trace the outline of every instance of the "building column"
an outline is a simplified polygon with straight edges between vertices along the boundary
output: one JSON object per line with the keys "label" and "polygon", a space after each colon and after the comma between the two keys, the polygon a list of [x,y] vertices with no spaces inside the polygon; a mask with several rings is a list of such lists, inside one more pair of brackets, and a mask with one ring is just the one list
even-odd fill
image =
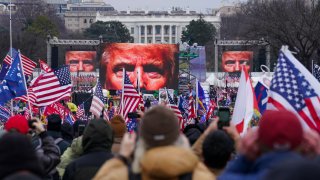
{"label": "building column", "polygon": [[136,26],[138,27],[138,43],[141,43],[141,26],[140,25]]}
{"label": "building column", "polygon": [[147,28],[148,30],[147,25],[144,25],[144,29],[145,41],[144,42],[145,44],[148,43],[147,38]]}
{"label": "building column", "polygon": [[161,25],[161,43],[164,43],[164,25]]}
{"label": "building column", "polygon": [[152,25],[152,43],[155,43],[155,25]]}
{"label": "building column", "polygon": [[169,25],[169,44],[172,44],[172,25]]}

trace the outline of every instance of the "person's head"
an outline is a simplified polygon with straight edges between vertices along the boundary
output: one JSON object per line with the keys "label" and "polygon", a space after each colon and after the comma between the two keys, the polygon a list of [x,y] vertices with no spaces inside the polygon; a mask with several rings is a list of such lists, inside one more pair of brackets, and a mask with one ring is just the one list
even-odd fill
{"label": "person's head", "polygon": [[15,131],[24,134],[28,134],[29,130],[28,120],[24,117],[26,116],[19,115],[15,115],[15,116],[10,117],[6,123],[5,122],[4,129],[6,130],[10,132],[11,131]]}
{"label": "person's head", "polygon": [[216,130],[216,131],[210,133],[205,139],[202,146],[202,154],[204,159],[204,163],[210,168],[217,169],[223,169],[231,158],[231,156],[234,151],[234,142],[230,136],[224,131],[220,130]]}
{"label": "person's head", "polygon": [[120,115],[117,115],[113,116],[110,120],[110,126],[111,126],[114,133],[114,137],[118,138],[122,138],[127,131],[126,123],[125,122],[124,118]]}
{"label": "person's head", "polygon": [[92,119],[87,126],[84,132],[82,140],[82,144],[84,153],[87,153],[95,151],[104,151],[111,152],[111,149],[113,141],[113,134],[111,126],[104,120],[102,119]]}
{"label": "person's head", "polygon": [[223,53],[222,58],[222,67],[225,72],[234,72],[241,71],[241,67],[243,64],[248,71],[250,68],[250,61],[252,60],[253,54],[251,51],[227,51]]}
{"label": "person's head", "polygon": [[61,126],[61,132],[62,138],[68,140],[72,140],[73,138],[73,126],[68,123],[69,122],[64,122]]}
{"label": "person's head", "polygon": [[82,71],[86,72],[90,72],[94,71],[94,61],[96,56],[96,52],[94,51],[70,51],[66,52],[66,64],[70,65],[70,71],[73,72]]}
{"label": "person's head", "polygon": [[177,140],[180,134],[179,126],[179,122],[177,117],[172,110],[164,106],[156,106],[147,111],[142,118],[140,129],[140,134],[141,138],[145,141],[149,148],[161,146],[165,146],[170,145]]}
{"label": "person's head", "polygon": [[293,150],[297,148],[301,144],[303,137],[303,128],[296,115],[289,111],[283,110],[279,111],[271,110],[266,110],[260,120],[259,124],[258,133],[258,141],[262,148],[262,150],[268,151],[269,150]]}
{"label": "person's head", "polygon": [[3,179],[8,176],[20,172],[24,172],[34,174],[40,177],[43,176],[43,170],[37,157],[36,153],[30,140],[27,136],[16,132],[10,132],[3,135],[0,139],[0,179]]}
{"label": "person's head", "polygon": [[106,45],[103,53],[101,59],[101,78],[106,78],[102,79],[105,83],[105,89],[112,89],[116,90],[121,89],[123,74],[122,69],[125,68],[129,77],[131,82],[137,87],[137,72],[139,72],[140,87],[147,90],[157,90],[163,87],[172,87],[174,82],[175,76],[175,57],[178,51],[177,45],[159,44],[129,44],[113,43]]}
{"label": "person's head", "polygon": [[61,131],[61,127],[62,121],[60,115],[56,114],[52,114],[48,116],[47,119],[48,124],[47,125],[47,130],[50,131],[54,131],[59,132]]}
{"label": "person's head", "polygon": [[183,131],[183,132],[188,139],[190,144],[193,145],[201,135],[202,133],[196,124],[191,124],[187,126],[186,126]]}

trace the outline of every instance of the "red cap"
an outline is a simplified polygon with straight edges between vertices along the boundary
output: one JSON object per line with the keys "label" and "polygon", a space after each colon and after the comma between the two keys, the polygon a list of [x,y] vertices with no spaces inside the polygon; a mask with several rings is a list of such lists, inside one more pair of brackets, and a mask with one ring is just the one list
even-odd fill
{"label": "red cap", "polygon": [[10,117],[6,123],[5,122],[4,129],[8,131],[12,129],[16,129],[19,132],[23,134],[27,134],[29,130],[28,122],[26,118],[24,116],[20,115],[17,115]]}
{"label": "red cap", "polygon": [[264,111],[264,113],[259,123],[259,130],[258,134],[259,138],[259,142],[263,144],[272,149],[293,149],[300,145],[302,141],[303,135],[303,131],[302,126],[298,119],[296,115],[289,111],[284,110],[278,111],[270,110]]}

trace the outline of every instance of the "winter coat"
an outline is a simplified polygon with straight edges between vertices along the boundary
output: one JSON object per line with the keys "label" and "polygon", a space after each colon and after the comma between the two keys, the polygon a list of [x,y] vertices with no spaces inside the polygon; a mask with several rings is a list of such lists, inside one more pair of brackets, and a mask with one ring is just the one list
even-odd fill
{"label": "winter coat", "polygon": [[58,171],[60,176],[63,177],[65,170],[66,166],[72,162],[74,160],[81,156],[83,152],[82,143],[82,136],[79,137],[74,139],[72,142],[71,146],[66,149],[66,150],[61,157],[61,161],[59,165],[58,164],[57,169]]}
{"label": "winter coat", "polygon": [[70,146],[70,142],[69,144],[66,140],[62,139],[62,137],[61,132],[53,131],[47,131],[48,135],[52,137],[53,137],[54,141],[55,139],[56,145],[59,147],[60,151],[61,156],[62,155],[66,149]]}
{"label": "winter coat", "polygon": [[39,139],[39,143],[35,149],[38,157],[42,165],[45,172],[48,176],[49,179],[52,175],[56,174],[56,166],[59,164],[60,160],[60,151],[58,146],[56,144],[55,146],[54,140],[52,137],[48,136],[47,132],[42,132],[37,136]]}
{"label": "winter coat", "polygon": [[[143,156],[140,162],[141,168],[141,176],[140,176],[142,180],[154,180],[159,179],[174,180],[178,180],[182,176],[186,174],[191,173],[194,180],[214,180],[215,176],[207,169],[203,163],[201,163],[197,157],[191,150],[183,148],[171,146],[165,146],[151,149],[146,152]],[[127,167],[120,159],[115,158],[105,163],[99,171],[94,178],[94,180],[108,180],[112,179],[127,180],[129,179],[129,172]]]}
{"label": "winter coat", "polygon": [[236,180],[240,179],[247,180],[256,180],[263,179],[263,177],[267,174],[270,169],[278,165],[279,164],[288,160],[298,160],[303,158],[299,155],[293,152],[289,151],[273,151],[263,155],[256,160],[255,161],[251,161],[247,160],[244,156],[240,156],[233,161],[228,165],[227,165],[226,169],[221,175],[218,179],[221,180]]}
{"label": "winter coat", "polygon": [[113,141],[113,135],[112,128],[108,125],[106,121],[99,119],[97,120],[95,119],[90,121],[84,132],[82,139],[83,154],[77,159],[71,162],[67,167],[63,176],[63,180],[72,180],[74,179],[79,180],[83,180],[92,179],[96,173],[103,164],[106,161],[112,158],[113,156],[111,152],[111,148]]}

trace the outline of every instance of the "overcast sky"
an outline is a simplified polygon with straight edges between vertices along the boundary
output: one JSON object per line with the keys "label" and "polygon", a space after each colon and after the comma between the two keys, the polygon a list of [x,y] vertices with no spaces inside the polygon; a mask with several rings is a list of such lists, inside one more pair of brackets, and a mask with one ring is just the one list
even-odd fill
{"label": "overcast sky", "polygon": [[152,10],[168,10],[168,8],[173,7],[178,7],[185,8],[189,7],[190,10],[195,10],[199,12],[205,12],[209,8],[218,8],[222,6],[223,5],[231,5],[236,2],[242,1],[246,1],[244,0],[103,0],[107,3],[110,4],[117,10],[127,10],[129,6],[130,10],[138,10],[136,9],[145,10],[145,9]]}

